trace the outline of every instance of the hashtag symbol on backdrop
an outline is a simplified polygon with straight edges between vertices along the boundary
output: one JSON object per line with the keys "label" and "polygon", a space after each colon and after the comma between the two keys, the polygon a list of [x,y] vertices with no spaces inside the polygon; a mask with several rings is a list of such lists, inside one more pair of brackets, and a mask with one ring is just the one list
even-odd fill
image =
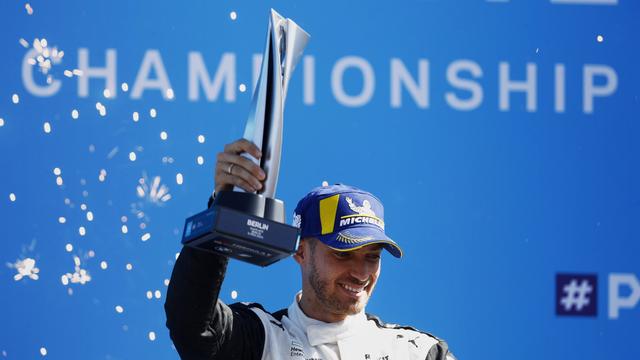
{"label": "hashtag symbol on backdrop", "polygon": [[564,307],[566,311],[570,311],[574,306],[576,311],[580,311],[591,302],[589,296],[593,292],[593,288],[586,279],[582,280],[579,285],[577,279],[572,279],[570,283],[564,286],[563,289],[565,296],[561,299],[561,303]]}
{"label": "hashtag symbol on backdrop", "polygon": [[597,316],[598,300],[598,283],[597,274],[581,273],[556,273],[555,293],[556,297],[555,304],[556,315],[561,316],[582,316],[593,317]]}

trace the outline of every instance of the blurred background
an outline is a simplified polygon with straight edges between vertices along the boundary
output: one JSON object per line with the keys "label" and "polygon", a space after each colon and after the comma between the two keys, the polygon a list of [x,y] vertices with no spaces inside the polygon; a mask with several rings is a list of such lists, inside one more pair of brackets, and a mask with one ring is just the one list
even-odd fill
{"label": "blurred background", "polygon": [[[640,3],[620,0],[458,0],[312,2],[284,1],[110,1],[1,1],[0,7],[0,116],[0,319],[0,359],[178,359],[165,327],[164,302],[171,271],[179,250],[184,218],[204,210],[212,190],[215,155],[225,144],[242,136],[272,7],[310,32],[311,40],[291,80],[285,111],[285,140],[277,196],[286,203],[289,223],[297,200],[323,181],[352,184],[377,194],[385,204],[387,231],[405,250],[403,260],[384,255],[381,279],[367,310],[388,322],[411,325],[445,339],[459,359],[559,359],[640,358],[640,349],[633,345],[640,329],[640,150],[638,46]],[[288,306],[300,285],[299,269],[289,258],[265,269],[232,260],[220,297],[225,301],[259,301],[272,311]]]}

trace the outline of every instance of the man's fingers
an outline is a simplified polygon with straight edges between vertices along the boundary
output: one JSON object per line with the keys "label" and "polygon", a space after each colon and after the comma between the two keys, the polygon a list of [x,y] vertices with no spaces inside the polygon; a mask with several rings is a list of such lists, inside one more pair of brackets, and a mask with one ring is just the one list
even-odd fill
{"label": "man's fingers", "polygon": [[216,175],[216,183],[220,183],[231,184],[239,187],[243,189],[248,192],[254,192],[257,190],[247,182],[243,178],[226,173],[221,173]]}
{"label": "man's fingers", "polygon": [[250,172],[245,168],[235,163],[219,162],[221,168],[218,170],[224,173],[233,177],[239,177],[247,183],[253,188],[258,190],[262,188],[262,184],[259,179],[255,177],[253,173]]}
{"label": "man's fingers", "polygon": [[252,161],[242,156],[224,152],[218,154],[217,158],[217,162],[218,166],[222,166],[221,170],[228,172],[229,164],[234,164],[258,180],[264,180],[265,174],[263,170],[256,164]]}
{"label": "man's fingers", "polygon": [[226,145],[223,151],[227,153],[239,154],[244,152],[248,153],[254,157],[259,159],[262,155],[260,149],[253,143],[245,139],[240,139]]}
{"label": "man's fingers", "polygon": [[215,191],[226,190],[230,190],[234,185],[250,192],[254,192],[262,188],[261,180],[265,179],[266,175],[259,165],[258,165],[240,154],[247,153],[259,160],[262,154],[256,145],[245,139],[239,139],[225,146],[224,151],[218,154],[216,164],[214,177],[215,185],[214,184]]}

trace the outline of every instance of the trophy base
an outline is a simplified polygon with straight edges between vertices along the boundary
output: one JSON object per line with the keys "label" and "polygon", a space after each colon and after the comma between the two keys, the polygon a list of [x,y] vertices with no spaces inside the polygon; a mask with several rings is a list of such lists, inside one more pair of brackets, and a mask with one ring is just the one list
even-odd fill
{"label": "trophy base", "polygon": [[204,211],[186,219],[182,242],[185,245],[227,256],[261,266],[266,266],[274,263],[296,252],[298,247],[299,237],[297,228],[284,223],[284,205],[282,201],[255,194],[230,191],[222,191],[217,194],[211,207]]}

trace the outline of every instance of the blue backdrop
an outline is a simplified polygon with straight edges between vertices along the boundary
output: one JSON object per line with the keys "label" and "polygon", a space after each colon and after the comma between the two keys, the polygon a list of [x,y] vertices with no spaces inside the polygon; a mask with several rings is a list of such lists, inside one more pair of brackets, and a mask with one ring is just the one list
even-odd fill
{"label": "blue backdrop", "polygon": [[[553,359],[640,358],[635,340],[640,329],[640,224],[639,59],[635,37],[639,32],[640,5],[634,1],[599,0],[481,1],[420,0],[387,2],[282,1],[262,2],[163,2],[1,1],[0,7],[0,134],[0,261],[0,358],[107,359],[178,358],[164,325],[163,304],[185,217],[203,210],[213,186],[215,155],[227,143],[240,137],[249,108],[256,58],[263,50],[270,6],[298,23],[313,36],[293,77],[286,102],[284,155],[277,194],[291,211],[300,197],[323,181],[349,183],[376,193],[385,202],[388,233],[402,245],[406,255],[401,261],[385,255],[380,283],[367,309],[387,321],[415,326],[445,338],[460,359]],[[291,259],[263,269],[232,261],[221,296],[226,301],[259,301],[272,311],[288,305],[299,286],[299,269]]]}

